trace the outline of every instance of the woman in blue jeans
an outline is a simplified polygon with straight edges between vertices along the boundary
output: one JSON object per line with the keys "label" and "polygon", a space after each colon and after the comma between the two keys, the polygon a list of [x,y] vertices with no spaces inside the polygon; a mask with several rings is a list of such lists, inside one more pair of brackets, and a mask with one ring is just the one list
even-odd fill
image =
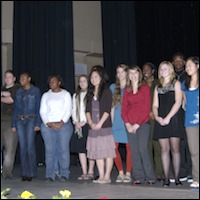
{"label": "woman in blue jeans", "polygon": [[39,88],[38,88],[31,84],[31,77],[27,72],[20,74],[20,79],[19,81],[22,87],[17,90],[14,103],[14,110],[12,120],[12,130],[14,133],[17,132],[20,147],[20,151],[21,171],[22,181],[31,181],[36,175],[37,164],[36,163],[35,138],[35,132],[40,130],[41,120],[39,113],[41,94]]}
{"label": "woman in blue jeans", "polygon": [[70,172],[69,168],[70,166],[70,150],[69,145],[70,141],[73,131],[73,127],[70,119],[72,112],[72,101],[71,94],[66,90],[62,88],[62,79],[56,74],[50,76],[48,80],[49,87],[50,89],[42,95],[40,107],[40,114],[43,122],[41,126],[41,133],[44,141],[45,147],[45,152],[46,174],[46,181],[51,182],[55,180],[55,163],[56,159],[58,160],[59,170],[59,175],[60,173],[59,179],[62,183],[68,180]]}

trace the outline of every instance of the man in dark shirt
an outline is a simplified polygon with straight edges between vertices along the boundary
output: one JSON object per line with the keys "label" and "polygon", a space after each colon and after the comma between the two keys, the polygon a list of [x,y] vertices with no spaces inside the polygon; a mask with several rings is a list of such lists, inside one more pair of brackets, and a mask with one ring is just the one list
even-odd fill
{"label": "man in dark shirt", "polygon": [[7,70],[4,75],[4,80],[5,84],[1,88],[1,151],[3,151],[3,155],[1,158],[3,157],[2,161],[3,165],[2,170],[2,178],[5,179],[11,178],[11,180],[13,176],[12,174],[15,157],[18,141],[18,139],[17,134],[12,132],[11,129],[11,123],[13,108],[14,98],[16,90],[20,87],[20,85],[15,83],[16,78],[15,77],[14,72],[11,70]]}

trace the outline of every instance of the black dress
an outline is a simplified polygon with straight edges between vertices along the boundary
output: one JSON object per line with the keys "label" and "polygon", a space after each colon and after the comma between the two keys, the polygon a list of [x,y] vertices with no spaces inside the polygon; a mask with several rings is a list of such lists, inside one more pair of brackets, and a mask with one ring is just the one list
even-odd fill
{"label": "black dress", "polygon": [[[169,124],[165,126],[161,126],[156,120],[155,122],[154,135],[154,139],[156,140],[164,138],[168,138],[173,137],[183,138],[184,130],[184,123],[181,110],[181,106],[180,108],[176,114],[172,117]],[[176,80],[174,80],[172,84],[161,88],[159,87],[157,87],[159,101],[158,116],[165,118],[167,115],[170,111],[172,107],[175,102],[175,90],[174,88]]]}
{"label": "black dress", "polygon": [[82,133],[83,137],[79,138],[78,136],[79,135],[74,132],[71,138],[70,145],[70,151],[73,153],[84,153],[88,152],[86,150],[86,145],[88,134],[88,124],[86,124],[86,125],[82,127]]}

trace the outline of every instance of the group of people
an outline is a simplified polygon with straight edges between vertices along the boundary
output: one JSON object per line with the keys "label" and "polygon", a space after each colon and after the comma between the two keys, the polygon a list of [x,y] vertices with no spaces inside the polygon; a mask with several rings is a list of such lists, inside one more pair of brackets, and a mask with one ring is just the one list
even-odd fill
{"label": "group of people", "polygon": [[[31,76],[27,73],[21,73],[19,82],[21,86],[15,83],[14,73],[9,69],[5,74],[5,84],[1,92],[2,112],[2,128],[1,134],[4,150],[3,170],[2,174],[3,178],[12,177],[12,171],[17,143],[19,139],[21,166],[21,173],[22,181],[31,181],[36,175],[35,132],[40,130],[44,141],[45,151],[46,181],[53,182],[57,178],[63,182],[69,180],[70,170],[70,152],[78,153],[82,172],[77,180],[87,180],[92,179],[94,183],[105,184],[111,182],[111,174],[114,163],[119,173],[115,181],[136,184],[148,183],[153,185],[157,181],[163,180],[163,187],[170,186],[170,173],[174,173],[175,183],[178,186],[182,185],[181,177],[194,178],[191,187],[199,187],[199,72],[199,59],[196,55],[185,60],[182,54],[178,53],[173,58],[172,62],[168,61],[161,62],[156,73],[154,63],[147,62],[142,66],[121,64],[116,67],[116,81],[109,86],[109,78],[104,67],[97,65],[93,66],[88,77],[84,75],[79,76],[76,92],[72,95],[64,88],[61,77],[56,74],[50,76],[48,80],[49,90],[42,95],[37,87],[31,84]],[[124,144],[126,149],[126,166],[123,165],[123,159],[119,150],[119,144]],[[97,166],[99,178],[95,179],[95,166]],[[55,177],[58,170],[59,176]]]}

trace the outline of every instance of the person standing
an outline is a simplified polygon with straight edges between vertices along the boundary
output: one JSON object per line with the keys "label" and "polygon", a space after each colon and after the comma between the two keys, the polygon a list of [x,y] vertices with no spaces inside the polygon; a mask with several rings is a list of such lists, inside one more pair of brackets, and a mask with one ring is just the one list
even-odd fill
{"label": "person standing", "polygon": [[[191,155],[189,150],[187,138],[186,134],[186,130],[184,130],[183,135],[183,137],[180,142],[180,152],[181,156],[180,173],[180,181],[185,181],[192,182],[192,166]],[[186,60],[185,62],[185,57],[182,53],[178,52],[177,52],[173,55],[172,59],[172,63],[174,67],[176,78],[178,80],[182,83],[184,81],[185,81],[187,73],[186,74],[185,66]],[[184,122],[184,118],[185,113],[184,109],[181,106],[182,117]],[[170,180],[172,180],[171,178]]]}
{"label": "person standing", "polygon": [[150,62],[147,62],[143,64],[142,69],[143,73],[144,81],[149,85],[151,93],[151,103],[150,122],[150,130],[149,143],[148,145],[151,158],[154,165],[155,170],[156,178],[158,181],[162,181],[164,179],[163,176],[163,170],[161,156],[160,145],[158,141],[153,139],[154,131],[155,120],[153,115],[152,108],[153,99],[154,89],[158,82],[155,73],[156,73],[155,70],[156,70],[154,64]]}
{"label": "person standing", "polygon": [[[88,84],[88,80],[86,75],[80,75],[78,78],[78,86],[76,91],[77,92],[73,94],[72,107],[72,117],[73,123],[75,127],[75,131],[71,139],[71,152],[76,153],[78,153],[82,171],[82,175],[78,177],[78,180],[86,180],[93,179],[94,177],[94,169],[95,161],[90,159],[88,161],[87,157],[86,144],[88,133],[88,126],[85,111],[86,103],[86,99],[85,97],[87,93]],[[89,162],[89,167],[87,170],[87,166]]]}
{"label": "person standing", "polygon": [[15,158],[18,143],[18,139],[17,134],[12,132],[11,127],[11,122],[14,104],[14,100],[15,94],[17,90],[21,86],[17,83],[15,83],[16,79],[16,77],[13,70],[7,70],[4,74],[4,84],[1,88],[1,153],[3,150],[3,157],[2,164],[3,162],[2,169],[2,178],[5,179],[12,179],[13,177],[13,169]]}
{"label": "person standing", "polygon": [[[124,90],[127,85],[128,81],[128,66],[124,64],[121,64],[117,66],[116,71],[116,82],[111,84],[110,86],[113,96],[112,110],[111,114],[112,120],[112,129],[116,147],[116,155],[117,155],[114,159],[115,164],[119,173],[117,177],[116,182],[127,182],[127,183],[132,181],[131,176],[132,164],[131,155],[131,151],[127,136],[127,131],[125,127],[124,122],[121,117],[121,106]],[[121,156],[119,150],[119,144],[125,144],[126,150],[126,173],[124,173],[123,165]]]}
{"label": "person standing", "polygon": [[112,130],[111,114],[112,98],[112,93],[109,88],[107,82],[108,78],[107,74],[102,66],[98,65],[93,67],[89,76],[89,85],[87,94],[86,113],[87,122],[89,125],[89,129],[87,141],[87,158],[96,160],[97,165],[99,177],[97,180],[93,180],[94,183],[104,184],[111,183],[110,177],[113,165],[113,158],[116,157],[115,148],[115,144],[113,135]]}
{"label": "person standing", "polygon": [[128,141],[131,149],[132,161],[132,170],[133,184],[140,184],[146,181],[150,184],[155,184],[155,174],[153,168],[152,162],[149,155],[148,146],[150,126],[149,121],[150,119],[151,101],[150,89],[148,85],[143,82],[143,77],[142,70],[136,65],[129,66],[129,70],[128,74],[130,82],[126,88],[124,92],[122,103],[122,110],[121,114],[127,130],[128,132]]}
{"label": "person standing", "polygon": [[70,148],[69,146],[71,137],[73,132],[73,128],[72,123],[70,118],[72,113],[72,101],[71,94],[67,90],[63,89],[63,82],[60,76],[56,74],[51,74],[48,79],[48,84],[50,89],[42,95],[40,107],[40,113],[42,121],[41,130],[42,137],[44,141],[45,149],[46,176],[46,181],[49,182],[55,181],[55,166],[59,167],[59,181],[65,182],[69,179],[70,169],[69,170],[70,164]]}
{"label": "person standing", "polygon": [[41,94],[39,88],[31,84],[31,77],[29,73],[25,72],[20,75],[20,79],[19,81],[22,87],[17,90],[14,103],[14,110],[12,120],[12,130],[14,133],[17,132],[20,147],[20,151],[21,171],[22,181],[31,181],[33,177],[36,177],[37,169],[36,155],[35,144],[35,136],[36,132],[40,130],[41,120],[39,113]]}
{"label": "person standing", "polygon": [[185,107],[185,123],[187,138],[188,143],[192,161],[192,169],[193,183],[190,184],[190,187],[199,188],[199,57],[195,56],[191,56],[193,57],[189,57],[186,61],[186,67],[185,69],[187,74],[186,79],[182,84],[181,88],[184,93]]}
{"label": "person standing", "polygon": [[152,109],[155,118],[154,139],[159,141],[161,148],[161,155],[163,168],[165,179],[163,184],[164,188],[170,185],[169,177],[170,161],[170,149],[172,156],[172,162],[174,170],[175,176],[175,184],[178,186],[182,185],[179,179],[180,163],[180,139],[184,136],[182,135],[184,128],[181,113],[182,97],[183,97],[181,89],[181,82],[175,79],[175,74],[173,66],[171,62],[167,61],[164,61],[160,63],[158,70],[158,84],[155,88],[154,92],[154,96]]}

